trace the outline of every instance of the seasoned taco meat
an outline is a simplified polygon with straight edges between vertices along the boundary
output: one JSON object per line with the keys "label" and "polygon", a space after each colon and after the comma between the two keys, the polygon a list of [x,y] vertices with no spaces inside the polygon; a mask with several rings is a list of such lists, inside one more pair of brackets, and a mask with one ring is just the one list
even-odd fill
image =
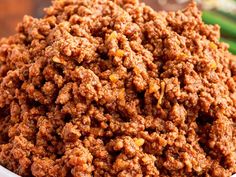
{"label": "seasoned taco meat", "polygon": [[228,45],[219,42],[219,27],[203,24],[201,17],[201,13],[193,2],[185,10],[174,12],[156,12],[146,5],[135,0],[56,0],[45,12],[45,17],[41,19],[25,16],[17,29],[17,34],[0,40],[0,164],[12,171],[24,177],[124,177],[229,177],[236,172],[236,60],[228,51]]}

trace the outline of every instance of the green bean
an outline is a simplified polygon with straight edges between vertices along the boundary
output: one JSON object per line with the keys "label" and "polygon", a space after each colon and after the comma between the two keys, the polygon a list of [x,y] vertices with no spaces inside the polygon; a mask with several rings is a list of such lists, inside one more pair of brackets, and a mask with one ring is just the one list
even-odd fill
{"label": "green bean", "polygon": [[236,20],[236,13],[224,11],[225,10],[217,10],[218,13],[229,18],[233,20]]}
{"label": "green bean", "polygon": [[236,39],[236,23],[232,20],[231,20],[224,16],[219,14],[220,13],[215,12],[205,11],[203,11],[203,13],[202,17],[205,22],[209,24],[217,24],[221,26],[221,33],[224,35],[230,36],[231,37],[235,37]]}

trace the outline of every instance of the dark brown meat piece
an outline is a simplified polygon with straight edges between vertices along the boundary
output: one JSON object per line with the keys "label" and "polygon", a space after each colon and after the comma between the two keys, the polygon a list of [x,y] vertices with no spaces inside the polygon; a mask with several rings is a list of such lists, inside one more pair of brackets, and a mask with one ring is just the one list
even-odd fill
{"label": "dark brown meat piece", "polygon": [[194,4],[190,4],[185,10],[174,12],[156,12],[146,5],[135,0],[118,0],[114,2],[109,0],[59,0],[53,2],[53,5],[45,10],[46,16],[40,20],[25,15],[16,35],[0,39],[0,164],[23,177],[31,176],[40,177],[102,177],[143,177],[185,177],[189,176],[202,177],[230,177],[236,170],[236,59],[227,50],[227,45],[219,42],[219,26],[204,25],[201,19],[201,13]]}

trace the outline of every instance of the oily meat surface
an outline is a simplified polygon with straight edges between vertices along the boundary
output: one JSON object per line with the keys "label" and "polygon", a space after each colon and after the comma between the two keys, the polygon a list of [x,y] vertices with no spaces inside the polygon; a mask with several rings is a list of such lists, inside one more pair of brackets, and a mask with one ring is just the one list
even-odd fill
{"label": "oily meat surface", "polygon": [[47,9],[45,17],[41,20],[26,16],[18,27],[18,34],[0,40],[0,164],[23,177],[33,176],[38,177],[115,177],[190,177],[228,177],[236,172],[236,60],[227,50],[227,45],[219,42],[219,26],[205,25],[201,19],[201,13],[194,4],[190,4],[185,10],[176,12],[156,12],[146,5],[135,0],[118,0],[114,2],[109,0],[57,0]]}

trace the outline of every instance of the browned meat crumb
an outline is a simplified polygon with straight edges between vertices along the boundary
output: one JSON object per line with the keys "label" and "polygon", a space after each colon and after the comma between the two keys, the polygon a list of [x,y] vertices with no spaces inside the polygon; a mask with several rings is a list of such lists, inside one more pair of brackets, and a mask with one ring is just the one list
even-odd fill
{"label": "browned meat crumb", "polygon": [[43,19],[36,19],[25,15],[16,35],[0,40],[0,164],[23,177],[31,176],[40,177],[114,177],[159,177],[229,177],[236,172],[236,60],[227,50],[227,46],[219,41],[219,26],[205,25],[202,21],[200,12],[193,3],[182,11],[172,12],[156,12],[146,5],[135,0],[118,0],[114,2],[109,0],[59,0],[53,2],[53,5],[45,10],[46,14]]}

